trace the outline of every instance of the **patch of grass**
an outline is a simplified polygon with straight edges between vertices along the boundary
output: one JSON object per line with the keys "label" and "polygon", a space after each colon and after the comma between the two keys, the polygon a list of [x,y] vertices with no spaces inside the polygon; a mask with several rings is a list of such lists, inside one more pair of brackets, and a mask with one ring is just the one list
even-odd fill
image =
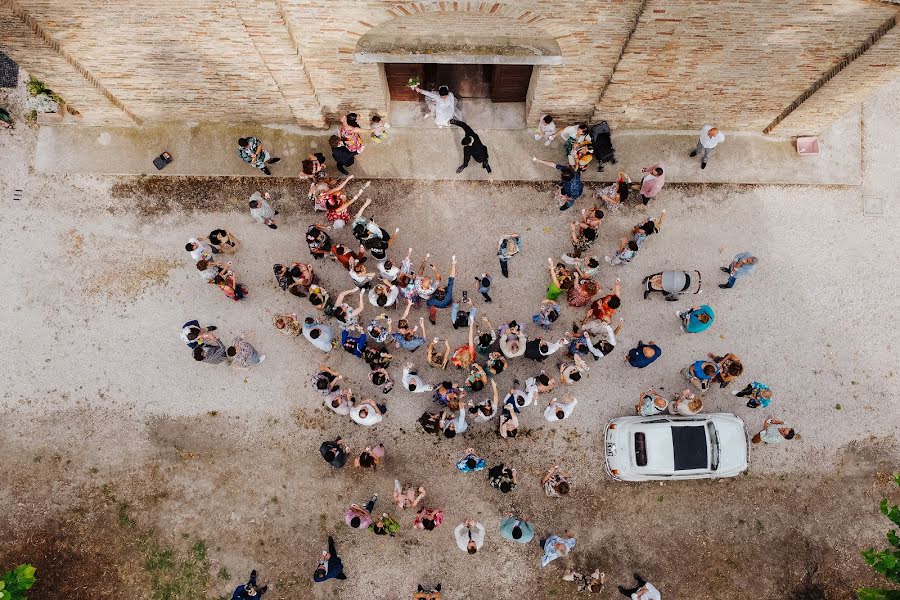
{"label": "patch of grass", "polygon": [[658,497],[657,495],[657,502],[663,502],[664,498],[664,496],[663,495],[659,495]]}
{"label": "patch of grass", "polygon": [[755,521],[755,529],[758,534],[765,532],[765,528],[764,524],[761,520],[757,519]]}
{"label": "patch of grass", "polygon": [[210,411],[207,412],[208,416],[213,417],[215,417],[219,415],[218,411],[214,410]]}
{"label": "patch of grass", "polygon": [[99,469],[95,467],[91,467],[89,470],[89,473],[93,475],[99,473]]}
{"label": "patch of grass", "polygon": [[40,463],[42,460],[42,456],[38,455],[33,457],[33,463]]}
{"label": "patch of grass", "polygon": [[202,540],[197,540],[186,552],[184,557],[177,550],[161,544],[156,540],[153,532],[148,530],[138,538],[137,546],[144,557],[144,569],[150,581],[150,600],[207,600],[206,589],[209,583],[209,563],[206,543]]}
{"label": "patch of grass", "polygon": [[842,405],[839,403],[838,402],[835,406],[835,410],[839,410],[838,411],[842,410]]}
{"label": "patch of grass", "polygon": [[136,526],[136,521],[129,515],[129,504],[126,502],[119,502],[116,506],[116,511],[117,523],[119,527],[131,529]]}
{"label": "patch of grass", "polygon": [[223,566],[219,570],[217,574],[218,579],[226,580],[226,581],[230,579],[231,575],[227,568]]}

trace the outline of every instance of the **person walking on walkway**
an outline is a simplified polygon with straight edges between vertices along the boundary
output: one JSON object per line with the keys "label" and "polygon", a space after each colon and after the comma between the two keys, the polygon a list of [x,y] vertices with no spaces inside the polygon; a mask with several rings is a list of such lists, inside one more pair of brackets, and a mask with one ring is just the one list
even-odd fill
{"label": "person walking on walkway", "polygon": [[357,153],[348,149],[342,140],[338,135],[332,135],[329,139],[329,145],[332,150],[332,156],[336,163],[338,171],[345,175],[349,175],[347,168],[354,164]]}
{"label": "person walking on walkway", "polygon": [[701,161],[701,169],[705,169],[709,158],[715,148],[725,140],[725,135],[717,128],[709,124],[706,124],[702,127],[696,147],[690,152],[690,157],[696,157],[698,153],[702,152]]}
{"label": "person walking on walkway", "polygon": [[645,206],[649,204],[650,200],[658,195],[665,183],[665,176],[662,163],[655,163],[657,164],[642,168],[643,177],[640,186],[640,192],[642,201]]}
{"label": "person walking on walkway", "polygon": [[727,289],[732,288],[735,284],[737,279],[745,277],[754,273],[757,267],[758,259],[750,253],[744,252],[736,255],[728,267],[720,267],[720,270],[729,275],[729,278],[725,284],[720,284],[718,288]]}
{"label": "person walking on walkway", "polygon": [[274,210],[268,201],[271,197],[269,192],[262,194],[257,191],[250,196],[248,204],[251,216],[258,222],[263,224],[272,229],[277,229],[274,217],[280,213],[276,210]]}
{"label": "person walking on walkway", "polygon": [[640,574],[634,572],[633,576],[638,585],[635,587],[628,589],[622,586],[617,586],[620,593],[627,597],[629,597],[633,600],[661,600],[660,592],[651,584],[646,581]]}
{"label": "person walking on walkway", "polygon": [[238,154],[243,161],[260,170],[266,175],[271,175],[268,165],[275,164],[281,160],[277,157],[271,157],[269,152],[263,149],[260,140],[254,137],[248,137],[238,139]]}
{"label": "person walking on walkway", "polygon": [[343,564],[337,553],[334,543],[333,537],[328,535],[328,547],[327,551],[322,551],[319,562],[314,572],[313,578],[314,582],[318,583],[333,579],[343,580],[347,579],[344,570]]}
{"label": "person walking on walkway", "polygon": [[482,142],[479,137],[469,125],[464,122],[457,119],[452,119],[448,122],[463,129],[464,135],[461,141],[463,148],[464,157],[463,164],[457,168],[456,173],[459,174],[467,167],[471,158],[480,165],[490,174],[492,170],[488,162],[489,157],[487,148]]}
{"label": "person walking on walkway", "polygon": [[476,553],[483,546],[485,535],[485,529],[483,525],[472,519],[467,519],[457,526],[454,531],[456,542],[459,548],[471,555]]}
{"label": "person walking on walkway", "polygon": [[257,572],[255,569],[251,571],[248,583],[240,585],[235,589],[231,600],[259,600],[267,590],[269,586],[263,586],[259,587],[257,584]]}

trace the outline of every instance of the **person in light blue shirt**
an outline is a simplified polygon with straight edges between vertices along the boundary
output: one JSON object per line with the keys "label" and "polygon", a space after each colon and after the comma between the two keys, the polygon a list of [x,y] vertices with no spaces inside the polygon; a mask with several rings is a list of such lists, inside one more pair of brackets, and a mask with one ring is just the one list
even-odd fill
{"label": "person in light blue shirt", "polygon": [[688,333],[699,333],[704,331],[710,327],[714,320],[714,312],[708,305],[694,306],[687,311],[675,312],[682,322],[682,330]]}
{"label": "person in light blue shirt", "polygon": [[500,534],[504,539],[518,543],[523,544],[530,542],[534,537],[534,529],[532,524],[526,521],[518,519],[509,513],[500,525]]}
{"label": "person in light blue shirt", "polygon": [[747,406],[751,408],[763,407],[764,408],[768,407],[772,399],[773,394],[771,389],[767,385],[757,381],[753,381],[741,390],[732,392],[735,396],[748,398]]}
{"label": "person in light blue shirt", "polygon": [[574,534],[570,530],[566,530],[562,536],[552,535],[545,540],[543,544],[544,554],[541,559],[541,566],[544,567],[552,561],[565,556],[575,547],[576,541]]}
{"label": "person in light blue shirt", "polygon": [[485,459],[480,457],[475,453],[473,448],[467,448],[465,451],[465,456],[456,463],[456,468],[461,472],[465,473],[477,471],[480,471],[486,468],[486,463]]}
{"label": "person in light blue shirt", "polygon": [[723,289],[728,289],[734,286],[737,279],[748,276],[754,273],[758,263],[758,259],[750,253],[744,252],[736,255],[728,267],[721,267],[721,270],[729,275],[728,281],[724,284],[718,286]]}

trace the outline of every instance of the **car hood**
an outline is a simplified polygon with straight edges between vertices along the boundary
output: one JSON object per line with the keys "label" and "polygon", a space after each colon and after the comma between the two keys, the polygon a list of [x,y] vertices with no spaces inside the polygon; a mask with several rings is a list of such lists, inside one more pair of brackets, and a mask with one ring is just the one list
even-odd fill
{"label": "car hood", "polygon": [[748,464],[747,458],[748,450],[746,429],[742,420],[732,415],[717,414],[714,422],[719,442],[719,448],[720,454],[717,472],[722,473],[735,471],[740,472],[747,468]]}

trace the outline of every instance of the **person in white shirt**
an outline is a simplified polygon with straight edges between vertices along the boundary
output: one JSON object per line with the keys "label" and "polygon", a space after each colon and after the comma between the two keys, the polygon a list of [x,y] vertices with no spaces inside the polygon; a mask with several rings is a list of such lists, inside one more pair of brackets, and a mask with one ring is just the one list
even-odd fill
{"label": "person in white shirt", "polygon": [[413,393],[424,393],[433,391],[434,387],[425,383],[418,375],[411,362],[404,367],[401,380],[404,388]]}
{"label": "person in white shirt", "polygon": [[273,218],[279,213],[271,207],[268,201],[271,195],[267,192],[263,195],[257,191],[252,194],[249,199],[249,207],[251,215],[257,222],[267,225],[270,229],[278,229]]}
{"label": "person in white shirt", "polygon": [[400,268],[393,264],[394,263],[388,259],[383,261],[379,261],[377,264],[379,273],[383,279],[389,282],[394,282],[400,272]]}
{"label": "person in white shirt", "polygon": [[542,116],[535,134],[534,137],[535,141],[545,140],[544,145],[549,146],[555,137],[557,128],[552,116],[548,114]]}
{"label": "person in white shirt", "polygon": [[[531,405],[537,394],[537,386],[536,379],[531,377],[526,380],[525,388],[524,391],[514,388],[516,387],[511,388],[509,393],[504,400],[504,405],[508,402],[514,402],[520,409]],[[516,380],[515,384],[519,384]]]}
{"label": "person in white shirt", "polygon": [[450,439],[454,438],[457,434],[461,434],[468,430],[468,424],[466,420],[466,406],[461,406],[457,413],[452,419],[448,418],[451,414],[445,409],[441,415],[438,426],[446,438]]}
{"label": "person in white shirt", "polygon": [[661,600],[661,594],[653,585],[649,583],[639,574],[635,572],[634,577],[639,586],[633,588],[627,589],[622,586],[618,586],[618,590],[624,595],[634,600]]}
{"label": "person in white shirt", "polygon": [[211,261],[214,253],[211,246],[202,242],[196,238],[190,238],[185,248],[190,254],[195,263],[201,260]]}
{"label": "person in white shirt", "polygon": [[553,398],[545,409],[544,414],[545,419],[549,421],[560,421],[570,416],[577,404],[577,400],[567,395],[560,403],[557,398]]}
{"label": "person in white shirt", "polygon": [[455,528],[454,534],[458,547],[469,554],[474,554],[483,546],[485,535],[485,529],[483,525],[471,519],[467,519]]}
{"label": "person in white shirt", "polygon": [[340,416],[349,416],[353,405],[351,389],[343,390],[338,389],[328,393],[323,401],[324,405]]}
{"label": "person in white shirt", "polygon": [[377,284],[370,289],[368,295],[369,302],[374,306],[381,308],[390,307],[394,306],[397,300],[399,293],[399,288],[389,280],[385,279],[381,283]]}
{"label": "person in white shirt", "polygon": [[315,347],[324,352],[330,352],[332,348],[333,333],[330,325],[324,323],[309,314],[305,319],[302,325],[302,335]]}
{"label": "person in white shirt", "polygon": [[725,135],[715,127],[709,124],[707,124],[702,127],[697,145],[690,153],[690,157],[696,157],[702,150],[701,163],[701,169],[705,169],[709,158],[713,151],[719,144],[725,140]]}
{"label": "person in white shirt", "polygon": [[614,349],[617,343],[615,336],[621,329],[624,320],[620,318],[615,330],[608,324],[599,320],[593,320],[582,326],[582,329],[586,344],[591,355],[597,360],[611,353]]}
{"label": "person in white shirt", "polygon": [[383,415],[387,410],[386,405],[378,405],[373,399],[365,399],[352,407],[350,411],[350,416],[353,421],[364,426],[372,426],[382,421]]}
{"label": "person in white shirt", "polygon": [[429,116],[433,116],[436,124],[440,127],[446,127],[450,125],[449,120],[455,117],[459,118],[463,117],[457,108],[457,102],[454,96],[446,85],[440,85],[437,93],[424,90],[414,85],[413,90],[426,97],[426,104],[429,109]]}

